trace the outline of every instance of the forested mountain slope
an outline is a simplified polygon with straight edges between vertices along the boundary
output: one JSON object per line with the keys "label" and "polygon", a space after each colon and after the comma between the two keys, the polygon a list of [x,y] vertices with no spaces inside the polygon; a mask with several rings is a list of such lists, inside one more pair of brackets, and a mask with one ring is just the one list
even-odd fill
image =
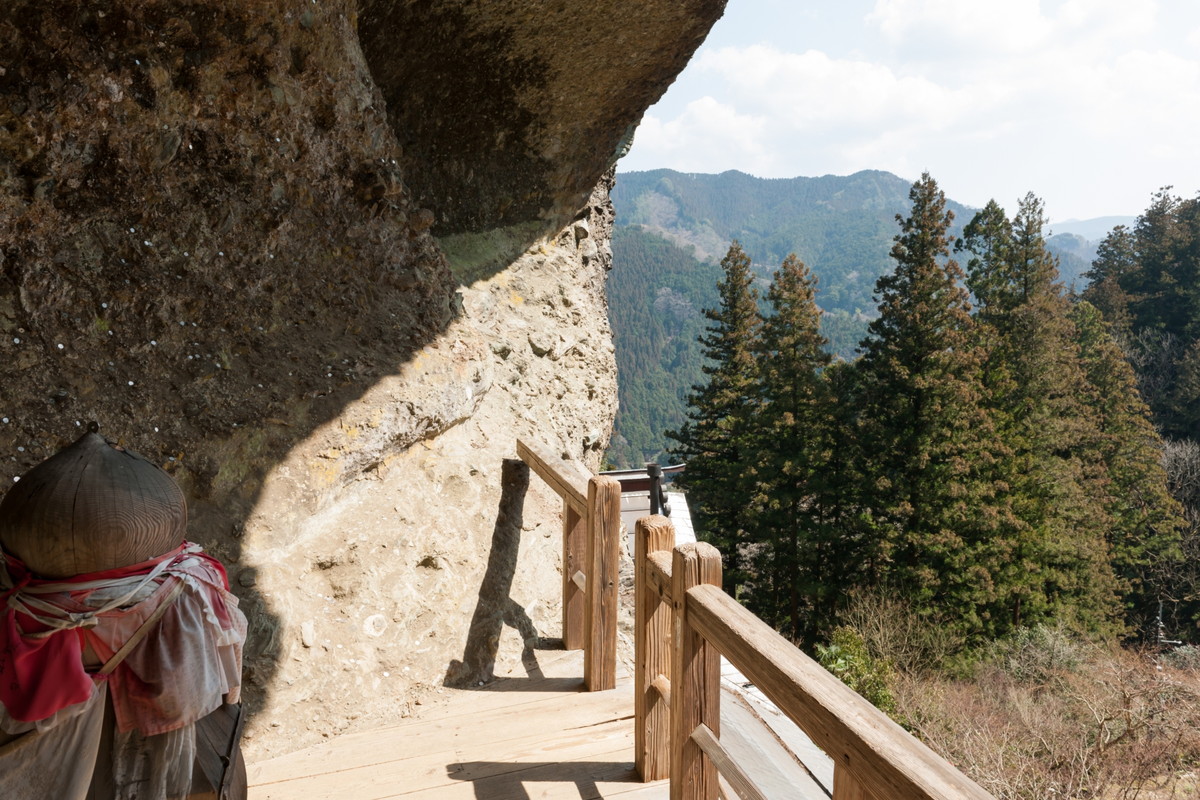
{"label": "forested mountain slope", "polygon": [[[909,182],[885,172],[868,171],[845,177],[762,179],[732,170],[718,175],[656,171],[619,174],[613,197],[617,212],[613,272],[609,282],[610,310],[616,341],[621,404],[608,460],[623,467],[662,457],[665,430],[680,424],[689,388],[701,379],[702,360],[696,338],[704,329],[702,309],[716,305],[717,262],[736,238],[752,260],[757,284],[764,289],[783,259],[793,251],[820,277],[818,302],[826,312],[822,326],[836,355],[851,359],[875,307],[871,287],[889,265],[888,252],[895,229],[895,216],[906,209]],[[953,207],[962,216],[968,213],[964,206]]]}
{"label": "forested mountain slope", "polygon": [[[877,310],[872,288],[880,275],[891,269],[889,253],[896,230],[896,215],[908,211],[910,182],[885,171],[863,171],[852,175],[763,180],[734,170],[714,175],[661,170],[619,174],[613,196],[617,214],[613,272],[609,280],[610,312],[615,335],[621,406],[607,460],[618,466],[632,466],[663,457],[664,431],[680,424],[688,391],[701,377],[702,360],[696,338],[703,330],[702,310],[717,304],[718,261],[736,238],[751,259],[757,287],[763,291],[787,254],[795,252],[817,277],[823,332],[834,355],[850,361]],[[1076,276],[1086,268],[1093,243],[1071,235],[1051,239],[1047,246],[1061,257],[1064,282],[1082,288]],[[975,210],[949,200],[956,219],[950,235],[956,236]]]}

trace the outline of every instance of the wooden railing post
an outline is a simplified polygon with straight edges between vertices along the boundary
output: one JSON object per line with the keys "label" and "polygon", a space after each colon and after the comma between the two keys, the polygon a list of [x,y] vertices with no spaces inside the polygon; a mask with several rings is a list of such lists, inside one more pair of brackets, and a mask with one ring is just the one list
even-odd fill
{"label": "wooden railing post", "polygon": [[586,575],[586,633],[588,641],[584,658],[584,682],[590,692],[612,689],[616,687],[616,644],[618,601],[618,579],[620,544],[620,503],[621,487],[619,481],[608,477],[592,477],[588,483],[587,541],[588,557]]}
{"label": "wooden railing post", "polygon": [[568,500],[563,500],[563,556],[562,560],[563,578],[563,600],[562,639],[565,650],[579,650],[585,648],[586,641],[585,626],[586,598],[574,579],[576,572],[583,571],[586,576],[587,530],[586,522]]}
{"label": "wooden railing post", "polygon": [[661,692],[651,686],[660,675],[670,678],[671,609],[650,584],[648,555],[653,552],[672,550],[675,534],[672,523],[664,516],[650,516],[637,520],[635,531],[635,717],[635,766],[642,780],[647,782],[665,779],[670,775],[670,710]]}
{"label": "wooden railing post", "polygon": [[721,587],[721,564],[719,551],[707,543],[685,543],[676,547],[673,555],[671,589],[673,610],[673,652],[671,678],[671,706],[672,728],[670,778],[670,800],[717,800],[719,786],[716,767],[692,737],[692,733],[703,723],[719,738],[720,653],[690,626],[687,610],[687,591],[695,586],[705,584]]}

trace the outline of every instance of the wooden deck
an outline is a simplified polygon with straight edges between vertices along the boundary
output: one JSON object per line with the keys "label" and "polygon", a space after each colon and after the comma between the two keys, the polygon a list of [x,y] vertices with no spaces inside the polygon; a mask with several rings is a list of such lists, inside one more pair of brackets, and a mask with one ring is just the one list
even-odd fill
{"label": "wooden deck", "polygon": [[666,800],[668,783],[641,784],[633,768],[633,684],[628,674],[619,674],[616,690],[589,693],[583,690],[583,657],[581,651],[539,651],[539,675],[503,677],[475,690],[445,689],[446,702],[422,708],[419,715],[395,727],[341,736],[326,743],[249,766],[250,800],[383,800],[388,797],[409,800],[504,800],[620,798],[624,800]]}

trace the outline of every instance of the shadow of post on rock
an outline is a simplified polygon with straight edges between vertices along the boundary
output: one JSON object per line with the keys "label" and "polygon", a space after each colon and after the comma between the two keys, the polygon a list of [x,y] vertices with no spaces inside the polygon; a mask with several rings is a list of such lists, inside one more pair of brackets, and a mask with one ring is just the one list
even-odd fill
{"label": "shadow of post on rock", "polygon": [[445,685],[456,688],[470,688],[488,683],[494,676],[501,635],[505,624],[519,632],[523,642],[521,661],[530,677],[540,677],[542,673],[534,649],[553,649],[552,641],[541,638],[525,609],[510,597],[517,566],[523,523],[524,500],[529,486],[529,467],[518,459],[505,459],[502,466],[501,479],[501,494],[486,569],[479,588],[477,605],[472,617],[462,660],[452,660],[447,670]]}

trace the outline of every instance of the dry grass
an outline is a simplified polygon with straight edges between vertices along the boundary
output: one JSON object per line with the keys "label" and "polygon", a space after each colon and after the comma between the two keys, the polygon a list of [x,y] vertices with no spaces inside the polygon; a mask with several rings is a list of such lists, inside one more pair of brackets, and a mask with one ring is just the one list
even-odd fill
{"label": "dry grass", "polygon": [[1196,781],[1190,770],[1200,763],[1200,679],[1196,672],[1163,666],[1144,654],[1072,643],[1062,631],[1044,630],[996,651],[970,681],[907,673],[899,676],[893,689],[900,717],[921,737],[1001,800],[1043,800],[1047,798],[1103,798],[1107,800],[1163,800],[1196,796]]}

